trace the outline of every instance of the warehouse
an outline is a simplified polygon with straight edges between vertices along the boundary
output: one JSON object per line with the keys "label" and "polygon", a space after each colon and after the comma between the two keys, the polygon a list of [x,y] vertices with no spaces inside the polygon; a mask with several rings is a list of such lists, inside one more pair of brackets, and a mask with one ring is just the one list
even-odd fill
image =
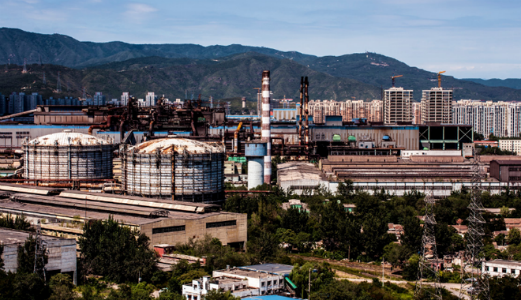
{"label": "warehouse", "polygon": [[42,221],[42,231],[48,234],[70,237],[78,237],[82,232],[82,224],[87,221],[94,220],[105,220],[111,217],[125,225],[138,230],[150,238],[151,246],[162,244],[175,245],[179,243],[187,243],[190,238],[202,238],[207,234],[220,239],[223,245],[229,245],[236,248],[243,248],[247,241],[247,218],[245,214],[222,212],[218,205],[184,202],[151,198],[82,192],[76,191],[64,191],[42,188],[12,185],[1,183],[0,188],[3,192],[0,196],[0,214],[24,215],[33,225],[38,219]]}
{"label": "warehouse", "polygon": [[[53,273],[58,272],[71,274],[70,275],[76,285],[77,275],[76,246],[76,240],[72,238],[62,238],[45,235],[41,235],[41,239],[45,242],[47,249],[48,262],[46,265],[46,272]],[[35,234],[28,232],[3,228],[0,228],[0,244],[2,244],[4,248],[2,256],[4,263],[4,270],[7,272],[16,272],[18,265],[17,259],[18,257],[18,246],[23,245],[28,238],[30,234]]]}

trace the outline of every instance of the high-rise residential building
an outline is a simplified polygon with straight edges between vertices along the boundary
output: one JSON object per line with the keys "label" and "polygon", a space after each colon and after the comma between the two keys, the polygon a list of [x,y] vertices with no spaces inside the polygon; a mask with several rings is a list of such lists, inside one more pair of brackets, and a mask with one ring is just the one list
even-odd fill
{"label": "high-rise residential building", "polygon": [[155,106],[156,104],[157,97],[154,92],[148,92],[145,98],[145,106]]}
{"label": "high-rise residential building", "polygon": [[93,105],[105,105],[106,103],[106,96],[103,95],[102,92],[96,92],[93,98]]}
{"label": "high-rise residential building", "polygon": [[16,92],[13,92],[10,96],[9,98],[8,113],[9,114],[19,113],[25,111],[25,105],[26,100],[25,93],[21,93],[17,94]]}
{"label": "high-rise residential building", "polygon": [[120,105],[123,106],[127,106],[129,98],[132,97],[129,94],[129,92],[123,92],[121,96]]}
{"label": "high-rise residential building", "polygon": [[3,115],[7,114],[7,104],[6,97],[0,93],[0,115]]}
{"label": "high-rise residential building", "polygon": [[413,102],[412,105],[412,123],[415,124],[422,124],[421,111],[421,102]]}
{"label": "high-rise residential building", "polygon": [[37,93],[32,93],[31,95],[27,95],[25,98],[25,102],[24,107],[25,110],[31,110],[36,109],[37,105],[42,105],[43,103],[43,101],[42,96]]}
{"label": "high-rise residential building", "polygon": [[521,132],[521,103],[513,102],[505,102],[501,101],[497,102],[489,101],[484,102],[477,100],[461,100],[454,103],[452,108],[453,114],[453,124],[463,124],[472,125],[475,132],[488,136],[491,134],[501,137],[518,137]]}
{"label": "high-rise residential building", "polygon": [[398,122],[411,122],[412,118],[411,105],[413,97],[413,90],[405,90],[400,87],[392,87],[384,91],[384,124],[394,124]]}
{"label": "high-rise residential building", "polygon": [[353,119],[360,118],[365,118],[371,122],[382,122],[383,110],[382,100],[373,100],[370,102],[365,102],[362,100],[349,100],[345,101],[325,100],[310,100],[309,105],[309,110],[311,117],[312,115],[316,124],[325,122],[325,116],[342,116],[342,122],[352,122]]}
{"label": "high-rise residential building", "polygon": [[421,123],[428,123],[432,122],[439,123],[452,123],[452,111],[453,91],[439,87],[435,87],[428,90],[422,90],[421,109]]}

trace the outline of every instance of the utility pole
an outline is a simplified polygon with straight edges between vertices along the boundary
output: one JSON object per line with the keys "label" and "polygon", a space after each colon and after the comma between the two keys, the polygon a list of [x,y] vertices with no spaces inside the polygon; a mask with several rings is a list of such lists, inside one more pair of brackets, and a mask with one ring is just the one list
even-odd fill
{"label": "utility pole", "polygon": [[384,279],[385,281],[384,272],[384,264],[385,260],[383,257],[382,262],[382,289],[384,286]]}

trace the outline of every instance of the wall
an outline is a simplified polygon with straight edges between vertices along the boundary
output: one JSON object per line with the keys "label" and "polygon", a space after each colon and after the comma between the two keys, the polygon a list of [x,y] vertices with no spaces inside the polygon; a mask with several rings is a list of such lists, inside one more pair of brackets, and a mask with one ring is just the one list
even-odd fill
{"label": "wall", "polygon": [[[194,219],[177,219],[173,218],[165,219],[141,225],[140,231],[150,237],[151,241],[151,245],[165,244],[174,245],[178,243],[187,243],[190,238],[201,239],[207,234],[219,239],[223,245],[242,242],[246,245],[247,239],[247,215],[234,213],[220,213],[216,214],[212,214],[206,217],[203,215],[194,215]],[[185,230],[160,233],[153,233],[153,228],[161,228],[177,226],[181,226],[185,225]],[[206,223],[229,221],[236,220],[236,225],[211,228],[206,228]]]}

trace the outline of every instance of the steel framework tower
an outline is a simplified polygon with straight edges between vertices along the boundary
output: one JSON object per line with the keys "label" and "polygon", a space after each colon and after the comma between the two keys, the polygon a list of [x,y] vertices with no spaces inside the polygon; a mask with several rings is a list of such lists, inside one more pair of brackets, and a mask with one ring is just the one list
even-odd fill
{"label": "steel framework tower", "polygon": [[[433,293],[429,293],[430,299],[435,299],[442,300],[442,287],[441,287],[437,264],[438,256],[435,235],[435,231],[436,221],[434,215],[434,210],[435,200],[431,193],[426,195],[424,199],[425,205],[424,225],[423,230],[421,256],[419,263],[418,277],[416,282],[415,297],[417,300],[422,295],[422,290],[426,292],[430,290],[423,290],[422,277],[427,277],[434,276],[434,285],[428,285],[433,287],[434,291]],[[436,262],[436,267],[432,269],[430,262],[428,261],[428,257],[432,257]]]}
{"label": "steel framework tower", "polygon": [[483,249],[484,224],[486,223],[482,215],[484,209],[481,200],[481,175],[480,170],[479,157],[475,155],[472,173],[471,202],[468,207],[470,213],[467,219],[468,223],[468,231],[466,239],[467,245],[465,253],[465,262],[462,262],[462,277],[460,292],[460,298],[464,298],[467,294],[470,299],[490,299],[488,276],[482,273],[482,264],[484,260]]}
{"label": "steel framework tower", "polygon": [[39,274],[37,275],[43,274],[44,281],[46,281],[45,258],[46,250],[47,252],[46,246],[46,242],[42,240],[41,235],[41,228],[40,221],[38,220],[36,228],[35,247],[35,252],[34,269],[33,273]]}

